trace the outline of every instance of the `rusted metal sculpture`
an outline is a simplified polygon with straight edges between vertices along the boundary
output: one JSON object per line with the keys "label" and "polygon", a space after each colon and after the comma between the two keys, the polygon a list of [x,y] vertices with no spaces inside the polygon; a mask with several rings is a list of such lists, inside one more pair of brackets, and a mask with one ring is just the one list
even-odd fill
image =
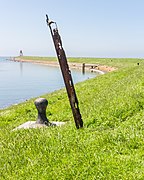
{"label": "rusted metal sculpture", "polygon": [[[64,50],[62,46],[62,43],[61,38],[59,34],[56,22],[50,21],[48,17],[48,15],[46,15],[46,21],[48,26],[49,26],[52,37],[56,51],[56,52],[60,66],[63,77],[67,92],[69,100],[73,115],[75,122],[76,128],[78,129],[83,127],[83,123],[79,108],[78,101],[75,90],[71,74],[71,72],[68,65],[66,55]],[[55,28],[52,28],[53,23],[55,26]]]}

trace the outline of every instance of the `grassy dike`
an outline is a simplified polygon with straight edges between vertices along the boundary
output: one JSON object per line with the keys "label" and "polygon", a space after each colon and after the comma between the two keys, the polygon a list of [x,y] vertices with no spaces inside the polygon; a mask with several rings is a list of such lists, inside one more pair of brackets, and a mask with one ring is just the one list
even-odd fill
{"label": "grassy dike", "polygon": [[[49,105],[47,111],[47,115],[50,121],[65,121],[68,123],[63,127],[40,129],[21,130],[13,132],[11,130],[18,125],[29,120],[36,120],[37,113],[33,103],[34,99],[28,101],[19,105],[10,107],[8,109],[0,110],[0,179],[16,180],[19,179],[38,179],[43,180],[47,179],[58,180],[70,179],[78,180],[111,179],[144,179],[144,60],[136,59],[96,59],[70,58],[70,61],[78,61],[82,62],[87,60],[90,63],[99,63],[120,68],[117,70],[80,83],[76,84],[76,89],[79,100],[80,108],[84,123],[84,129],[76,130],[73,119],[66,92],[64,89],[42,96],[49,100]],[[140,65],[136,65],[139,61]]]}

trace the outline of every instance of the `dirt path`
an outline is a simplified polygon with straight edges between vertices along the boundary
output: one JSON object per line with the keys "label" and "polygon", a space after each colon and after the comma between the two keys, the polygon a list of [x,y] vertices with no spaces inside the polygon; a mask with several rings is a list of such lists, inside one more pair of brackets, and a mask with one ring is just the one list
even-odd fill
{"label": "dirt path", "polygon": [[[104,65],[94,64],[85,64],[85,70],[92,71],[97,71],[97,70],[105,72],[110,72],[116,70],[116,68]],[[50,61],[34,60],[27,60],[18,58],[14,58],[16,59],[13,59],[13,61],[22,62],[28,62],[37,64],[41,64],[51,66],[58,67],[59,65],[60,64],[56,61]],[[83,64],[81,63],[76,63],[68,62],[70,68],[78,69],[82,70]]]}

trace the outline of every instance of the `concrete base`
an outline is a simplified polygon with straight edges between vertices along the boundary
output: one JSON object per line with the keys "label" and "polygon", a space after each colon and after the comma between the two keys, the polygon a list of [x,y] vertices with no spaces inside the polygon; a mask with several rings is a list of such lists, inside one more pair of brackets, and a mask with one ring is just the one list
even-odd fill
{"label": "concrete base", "polygon": [[21,129],[25,129],[36,128],[40,128],[51,127],[52,126],[53,127],[57,126],[61,126],[65,124],[65,122],[52,122],[50,126],[44,125],[46,124],[37,124],[36,121],[27,121],[26,123],[22,124],[14,129],[13,130],[13,131]]}

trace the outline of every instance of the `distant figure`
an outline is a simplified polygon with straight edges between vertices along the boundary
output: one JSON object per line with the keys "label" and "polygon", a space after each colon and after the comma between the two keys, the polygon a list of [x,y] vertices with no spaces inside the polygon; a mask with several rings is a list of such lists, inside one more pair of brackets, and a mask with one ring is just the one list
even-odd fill
{"label": "distant figure", "polygon": [[20,52],[20,56],[23,56],[23,53],[21,49]]}
{"label": "distant figure", "polygon": [[139,65],[139,63],[136,64]]}

